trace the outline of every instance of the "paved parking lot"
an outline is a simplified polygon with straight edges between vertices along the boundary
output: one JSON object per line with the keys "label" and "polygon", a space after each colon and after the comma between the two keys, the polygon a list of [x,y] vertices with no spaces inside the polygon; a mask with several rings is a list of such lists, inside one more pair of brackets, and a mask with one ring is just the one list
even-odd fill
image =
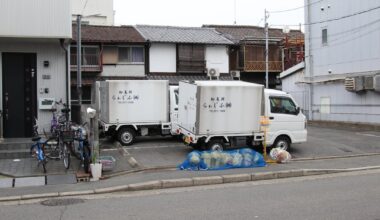
{"label": "paved parking lot", "polygon": [[[375,153],[380,153],[380,132],[353,130],[342,130],[325,128],[313,126],[308,126],[308,142],[300,144],[293,144],[290,152],[294,158],[324,157],[329,156],[342,156],[358,154]],[[140,138],[134,145],[122,147],[124,150],[138,162],[141,167],[150,167],[173,166],[180,164],[185,158],[188,153],[193,149],[170,137],[149,137],[147,138]]]}

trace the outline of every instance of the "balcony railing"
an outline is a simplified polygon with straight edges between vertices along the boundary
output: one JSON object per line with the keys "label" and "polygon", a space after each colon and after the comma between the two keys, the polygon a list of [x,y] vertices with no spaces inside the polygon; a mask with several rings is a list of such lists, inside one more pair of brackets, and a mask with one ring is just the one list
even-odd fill
{"label": "balcony railing", "polygon": [[178,61],[177,62],[177,66],[178,72],[183,73],[204,73],[206,70],[206,61],[194,61],[180,60]]}
{"label": "balcony railing", "polygon": [[[88,54],[84,54],[86,55],[82,55],[82,62],[81,67],[82,71],[92,72],[96,72],[101,71],[101,67],[100,56],[98,55]],[[75,54],[71,54],[71,60],[70,58],[71,66],[71,71],[76,71],[77,65],[77,55]]]}
{"label": "balcony railing", "polygon": [[[244,71],[247,72],[265,72],[266,70],[266,62],[264,61],[246,61],[244,67]],[[271,72],[282,72],[282,61],[269,61],[268,64],[268,71]]]}

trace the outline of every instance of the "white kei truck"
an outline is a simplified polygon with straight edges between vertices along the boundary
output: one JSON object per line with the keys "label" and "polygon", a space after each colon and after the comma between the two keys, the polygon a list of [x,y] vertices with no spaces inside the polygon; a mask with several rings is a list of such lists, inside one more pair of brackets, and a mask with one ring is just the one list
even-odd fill
{"label": "white kei truck", "polygon": [[301,112],[296,103],[290,95],[284,92],[275,90],[264,89],[263,85],[239,81],[181,81],[179,84],[179,91],[178,118],[176,132],[182,136],[185,143],[197,149],[221,150],[232,147],[261,145],[264,140],[264,134],[261,124],[261,116],[267,116],[269,119],[269,128],[267,129],[266,142],[267,146],[279,147],[285,150],[289,149],[292,143],[297,143],[306,142],[307,137],[306,122],[306,118]]}
{"label": "white kei truck", "polygon": [[173,135],[172,130],[172,123],[177,121],[178,105],[178,86],[169,86],[169,81],[165,80],[108,80],[99,82],[100,103],[99,107],[100,111],[99,118],[99,122],[104,133],[108,136],[116,137],[122,145],[132,145],[137,136],[164,135]]}

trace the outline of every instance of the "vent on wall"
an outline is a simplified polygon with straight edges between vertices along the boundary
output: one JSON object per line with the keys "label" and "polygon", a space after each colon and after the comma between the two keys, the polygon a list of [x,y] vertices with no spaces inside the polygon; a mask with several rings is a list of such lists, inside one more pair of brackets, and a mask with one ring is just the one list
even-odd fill
{"label": "vent on wall", "polygon": [[364,90],[364,77],[360,77],[362,76],[358,77],[351,77],[345,78],[345,87],[347,91],[354,92],[359,92]]}

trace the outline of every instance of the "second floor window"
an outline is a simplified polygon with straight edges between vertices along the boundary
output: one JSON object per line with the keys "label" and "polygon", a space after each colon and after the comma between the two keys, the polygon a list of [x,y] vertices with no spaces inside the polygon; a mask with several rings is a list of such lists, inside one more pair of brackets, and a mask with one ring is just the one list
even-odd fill
{"label": "second floor window", "polygon": [[119,47],[118,50],[118,62],[121,63],[140,63],[144,62],[144,48],[142,47]]}

